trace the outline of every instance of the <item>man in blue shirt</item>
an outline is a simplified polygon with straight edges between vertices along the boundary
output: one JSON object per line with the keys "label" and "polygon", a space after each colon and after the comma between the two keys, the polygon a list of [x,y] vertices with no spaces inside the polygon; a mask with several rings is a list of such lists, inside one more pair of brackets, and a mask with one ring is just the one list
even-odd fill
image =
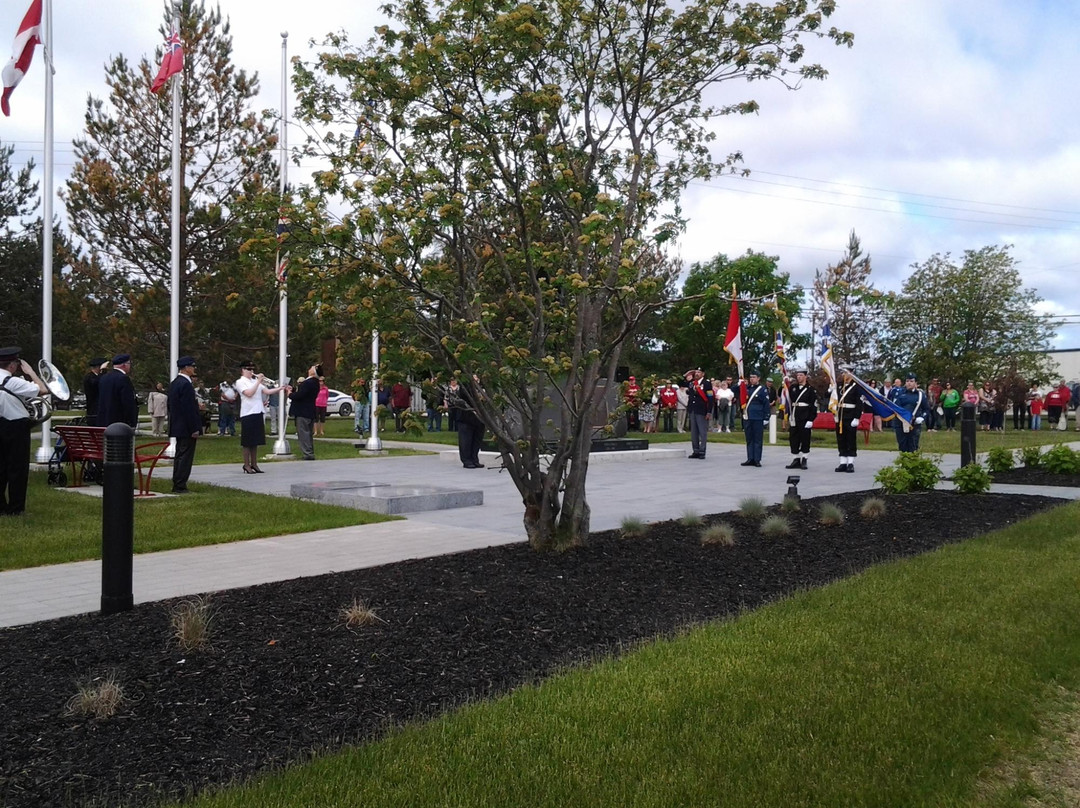
{"label": "man in blue shirt", "polygon": [[899,450],[903,452],[918,452],[922,426],[929,412],[928,400],[924,391],[918,389],[915,374],[907,374],[905,385],[895,396],[893,400],[896,405],[909,413],[910,427],[898,418],[894,419],[894,428]]}

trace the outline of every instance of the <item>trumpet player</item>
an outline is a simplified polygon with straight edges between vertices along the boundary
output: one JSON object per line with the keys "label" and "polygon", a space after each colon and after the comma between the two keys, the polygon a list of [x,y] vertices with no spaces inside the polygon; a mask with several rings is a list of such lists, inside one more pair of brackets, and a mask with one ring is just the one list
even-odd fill
{"label": "trumpet player", "polygon": [[[0,516],[15,516],[24,513],[29,471],[29,464],[31,441],[31,425],[26,404],[31,398],[49,393],[48,388],[26,361],[19,358],[19,347],[0,348]],[[20,370],[26,378],[19,378],[13,374]]]}
{"label": "trumpet player", "polygon": [[241,444],[244,458],[243,471],[248,474],[264,472],[258,467],[258,447],[266,444],[264,417],[264,397],[273,395],[283,390],[290,390],[285,386],[266,387],[268,381],[262,373],[255,374],[256,367],[254,361],[245,361],[240,365],[241,377],[234,383],[240,402]]}

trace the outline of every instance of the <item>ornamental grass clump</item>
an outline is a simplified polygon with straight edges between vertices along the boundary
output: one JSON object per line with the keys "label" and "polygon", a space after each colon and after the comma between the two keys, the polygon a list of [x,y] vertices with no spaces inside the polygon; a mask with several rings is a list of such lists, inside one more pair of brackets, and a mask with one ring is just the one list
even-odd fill
{"label": "ornamental grass clump", "polygon": [[76,694],[69,699],[65,707],[65,714],[69,716],[92,717],[101,720],[111,718],[125,701],[124,691],[114,671],[107,674],[78,684]]}
{"label": "ornamental grass clump", "polygon": [[826,502],[821,505],[819,512],[819,520],[820,524],[828,526],[839,526],[843,524],[845,520],[845,513],[841,508],[834,503]]}
{"label": "ornamental grass clump", "polygon": [[792,514],[801,512],[802,508],[802,503],[800,497],[789,494],[784,496],[784,497],[780,504],[780,510],[786,514]]}
{"label": "ornamental grass clump", "polygon": [[627,516],[622,519],[620,527],[620,533],[621,537],[626,539],[643,537],[646,533],[647,528],[645,523],[642,519],[632,516]]}
{"label": "ornamental grass clump", "polygon": [[792,531],[791,525],[788,519],[781,515],[773,515],[764,519],[759,529],[760,533],[767,538],[782,538],[790,535]]}
{"label": "ornamental grass clump", "polygon": [[708,545],[731,546],[735,545],[735,530],[729,523],[719,523],[710,526],[701,533],[701,541],[702,545]]}
{"label": "ornamental grass clump", "polygon": [[205,650],[209,648],[211,632],[214,616],[209,598],[197,597],[180,602],[171,613],[170,620],[174,638],[181,649],[185,651]]}
{"label": "ornamental grass clump", "polygon": [[757,497],[747,497],[739,502],[739,511],[740,515],[748,518],[760,518],[764,516],[766,512],[766,506],[764,501]]}
{"label": "ornamental grass clump", "polygon": [[340,614],[347,627],[352,628],[357,628],[372,624],[376,622],[385,622],[376,614],[375,610],[369,607],[362,599],[354,598],[351,604],[342,608]]}
{"label": "ornamental grass clump", "polygon": [[887,506],[885,501],[876,497],[871,497],[864,500],[860,508],[860,516],[865,519],[870,520],[875,520],[884,516],[887,511]]}
{"label": "ornamental grass clump", "polygon": [[703,524],[703,519],[699,514],[692,510],[686,510],[679,519],[678,522],[681,526],[690,528],[699,527]]}

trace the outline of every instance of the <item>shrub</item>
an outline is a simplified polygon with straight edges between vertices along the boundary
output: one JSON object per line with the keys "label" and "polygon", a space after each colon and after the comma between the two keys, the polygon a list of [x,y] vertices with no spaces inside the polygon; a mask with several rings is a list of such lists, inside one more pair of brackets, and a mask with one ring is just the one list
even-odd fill
{"label": "shrub", "polygon": [[779,515],[773,515],[764,519],[760,527],[760,533],[767,538],[781,538],[790,535],[792,530],[790,523],[786,517]]}
{"label": "shrub", "polygon": [[730,524],[724,523],[719,523],[706,528],[701,534],[701,543],[704,545],[712,545],[731,546],[735,544],[735,530]]}
{"label": "shrub", "polygon": [[831,526],[839,526],[843,524],[845,520],[845,513],[841,508],[834,503],[826,502],[821,505],[819,512],[819,522],[824,525]]}
{"label": "shrub", "polygon": [[366,605],[364,601],[355,597],[351,604],[342,608],[341,613],[342,618],[348,627],[352,628],[365,626],[381,620],[377,615],[375,610]]}
{"label": "shrub", "polygon": [[860,508],[860,515],[865,519],[878,519],[884,516],[888,510],[885,501],[879,498],[871,497],[864,500]]}
{"label": "shrub", "polygon": [[750,518],[759,518],[765,515],[766,511],[766,505],[762,499],[755,497],[749,497],[739,501],[739,512],[742,516]]}
{"label": "shrub", "polygon": [[642,538],[646,533],[646,526],[643,520],[637,517],[631,516],[627,516],[622,519],[620,529],[622,538]]}
{"label": "shrub", "polygon": [[1071,474],[1080,473],[1080,455],[1065,445],[1059,445],[1044,454],[1041,459],[1042,466],[1048,471],[1054,474]]}
{"label": "shrub", "polygon": [[70,698],[65,707],[65,714],[77,716],[92,716],[98,719],[106,719],[112,717],[123,703],[125,699],[123,689],[114,672],[78,684],[76,694]]}
{"label": "shrub", "polygon": [[801,500],[798,496],[790,495],[785,495],[780,505],[780,510],[784,513],[791,514],[800,512],[802,508]]}
{"label": "shrub", "polygon": [[1013,468],[1015,464],[1014,451],[998,446],[990,449],[987,458],[987,467],[989,471],[994,473],[1007,471]]}
{"label": "shrub", "polygon": [[187,651],[209,649],[211,628],[213,621],[213,612],[209,598],[197,597],[180,602],[171,614],[171,623],[174,638],[182,650]]}
{"label": "shrub", "polygon": [[702,525],[703,521],[701,516],[692,510],[686,510],[677,522],[684,527],[699,527]]}
{"label": "shrub", "polygon": [[1020,450],[1021,460],[1026,468],[1036,468],[1041,465],[1042,457],[1041,447],[1036,445],[1024,447]]}
{"label": "shrub", "polygon": [[941,472],[937,461],[918,452],[901,452],[892,465],[879,470],[875,476],[875,480],[888,493],[897,494],[915,491],[932,490],[941,478]]}
{"label": "shrub", "polygon": [[989,472],[976,462],[962,467],[953,473],[952,479],[958,492],[965,494],[974,494],[985,493],[991,486],[992,480]]}

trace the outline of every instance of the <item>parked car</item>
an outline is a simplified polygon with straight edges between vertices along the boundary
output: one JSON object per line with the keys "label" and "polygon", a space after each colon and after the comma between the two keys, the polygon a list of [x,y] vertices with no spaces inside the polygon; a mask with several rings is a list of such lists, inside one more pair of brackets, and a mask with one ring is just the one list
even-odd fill
{"label": "parked car", "polygon": [[334,389],[329,389],[328,393],[327,408],[327,415],[332,415],[337,414],[344,418],[352,417],[355,407],[355,403],[350,395]]}

